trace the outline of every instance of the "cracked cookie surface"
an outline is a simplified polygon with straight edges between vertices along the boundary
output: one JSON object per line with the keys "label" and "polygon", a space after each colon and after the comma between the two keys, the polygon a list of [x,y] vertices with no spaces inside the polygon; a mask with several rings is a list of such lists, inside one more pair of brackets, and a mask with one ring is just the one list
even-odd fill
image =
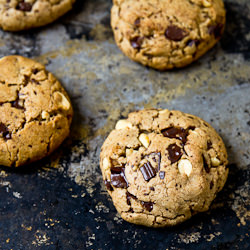
{"label": "cracked cookie surface", "polygon": [[124,220],[133,223],[153,227],[160,227],[176,225],[188,219],[194,214],[208,210],[217,193],[222,189],[226,181],[228,173],[227,163],[227,153],[222,139],[210,125],[201,119],[193,115],[183,113],[179,111],[159,110],[151,109],[130,113],[128,119],[118,121],[114,130],[109,134],[102,147],[100,157],[100,166],[102,171],[104,182],[116,208]]}
{"label": "cracked cookie surface", "polygon": [[140,0],[136,1],[130,0],[113,0],[114,4],[111,11],[111,24],[117,45],[129,58],[135,61],[159,70],[163,70],[186,66],[196,60],[216,44],[223,32],[225,24],[225,10],[222,0]]}
{"label": "cracked cookie surface", "polygon": [[66,92],[58,81],[51,73],[47,72],[44,66],[30,59],[19,56],[8,56],[0,59],[0,153],[0,165],[17,167],[24,164],[39,160],[53,152],[64,140],[68,136],[72,119],[73,112],[69,97]]}
{"label": "cracked cookie surface", "polygon": [[48,24],[54,21],[67,12],[71,9],[75,0],[0,0],[0,27],[5,30],[12,31],[18,31],[38,27]]}

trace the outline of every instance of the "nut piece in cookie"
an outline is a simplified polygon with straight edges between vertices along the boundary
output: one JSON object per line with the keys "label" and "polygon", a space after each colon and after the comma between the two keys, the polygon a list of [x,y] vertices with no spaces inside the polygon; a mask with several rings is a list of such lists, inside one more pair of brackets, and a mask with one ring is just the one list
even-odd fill
{"label": "nut piece in cookie", "polygon": [[116,43],[123,53],[131,59],[144,65],[160,70],[167,70],[169,69],[183,67],[198,59],[217,43],[223,34],[225,23],[225,12],[223,0],[159,0],[127,0],[125,1],[113,1],[114,3],[111,12],[111,23]]}
{"label": "nut piece in cookie", "polygon": [[217,194],[224,186],[228,174],[226,149],[221,138],[212,127],[200,118],[177,111],[149,109],[130,113],[127,119],[118,121],[116,128],[112,131],[103,144],[100,156],[100,165],[105,185],[117,210],[125,221],[137,224],[153,227],[173,226],[186,220],[196,213],[206,211]]}
{"label": "nut piece in cookie", "polygon": [[8,56],[0,59],[0,129],[0,165],[17,167],[26,164],[42,159],[53,152],[63,141],[69,135],[73,112],[69,97],[60,83],[51,73],[47,71],[43,65],[33,60],[19,56]]}

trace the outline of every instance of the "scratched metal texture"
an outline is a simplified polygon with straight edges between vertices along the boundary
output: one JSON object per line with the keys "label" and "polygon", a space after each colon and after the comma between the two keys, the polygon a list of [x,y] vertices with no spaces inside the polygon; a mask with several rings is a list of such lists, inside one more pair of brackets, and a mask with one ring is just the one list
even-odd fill
{"label": "scratched metal texture", "polygon": [[[18,54],[33,58],[47,65],[47,69],[54,73],[59,78],[71,97],[75,112],[71,135],[55,153],[46,159],[28,166],[17,169],[0,168],[0,250],[63,249],[67,250],[84,249],[225,249],[249,249],[250,191],[249,173],[250,165],[250,42],[250,0],[225,0],[227,12],[227,24],[225,33],[220,43],[199,60],[186,68],[167,72],[159,72],[142,66],[129,60],[119,50],[114,42],[110,25],[110,16],[111,0],[77,0],[73,10],[54,23],[45,27],[25,32],[13,33],[0,31],[0,56]],[[127,117],[128,112],[146,107],[176,109],[199,116],[212,124],[223,138],[229,153],[230,169],[229,177],[224,189],[218,196],[208,212],[197,215],[185,223],[173,228],[152,229],[130,224],[120,218],[105,190],[99,168],[99,156],[101,145],[119,118]]]}

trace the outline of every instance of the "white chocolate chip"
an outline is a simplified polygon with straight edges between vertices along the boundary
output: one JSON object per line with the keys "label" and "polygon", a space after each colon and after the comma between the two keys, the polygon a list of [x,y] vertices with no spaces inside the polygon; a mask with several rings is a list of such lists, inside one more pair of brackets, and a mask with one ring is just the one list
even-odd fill
{"label": "white chocolate chip", "polygon": [[123,129],[127,129],[132,128],[132,123],[131,123],[126,120],[119,120],[116,125],[115,128],[117,130]]}
{"label": "white chocolate chip", "polygon": [[212,5],[210,0],[203,0],[202,2],[204,7],[211,7],[211,5]]}
{"label": "white chocolate chip", "polygon": [[104,170],[105,170],[109,169],[111,165],[109,159],[108,158],[104,158],[103,161],[103,165],[102,163]]}
{"label": "white chocolate chip", "polygon": [[41,115],[43,120],[48,120],[50,117],[49,113],[45,111],[44,112],[43,110]]}
{"label": "white chocolate chip", "polygon": [[149,144],[150,144],[149,137],[145,134],[142,133],[141,135],[140,133],[139,140],[142,144],[144,147],[148,148]]}
{"label": "white chocolate chip", "polygon": [[187,176],[191,176],[190,175],[192,171],[192,165],[190,161],[186,159],[182,159],[182,161],[181,159],[178,165],[179,172],[182,174],[186,174]]}
{"label": "white chocolate chip", "polygon": [[54,95],[55,100],[59,102],[58,106],[61,108],[65,110],[69,110],[70,108],[70,103],[66,97],[60,92],[55,92]]}
{"label": "white chocolate chip", "polygon": [[212,164],[215,168],[216,167],[220,165],[220,160],[218,158],[214,157],[212,158],[211,159]]}

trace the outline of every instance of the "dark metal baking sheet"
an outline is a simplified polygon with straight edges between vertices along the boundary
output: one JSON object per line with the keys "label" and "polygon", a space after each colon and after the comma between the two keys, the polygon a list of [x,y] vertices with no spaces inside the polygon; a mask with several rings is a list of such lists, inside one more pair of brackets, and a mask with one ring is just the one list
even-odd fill
{"label": "dark metal baking sheet", "polygon": [[[67,90],[73,102],[75,113],[71,136],[52,156],[44,160],[19,169],[0,168],[0,250],[59,249],[71,250],[80,249],[244,249],[250,248],[249,232],[250,204],[249,195],[250,139],[250,0],[226,0],[227,18],[227,27],[221,42],[198,61],[186,68],[167,72],[159,72],[144,67],[131,61],[122,54],[114,43],[109,22],[109,12],[112,4],[110,0],[78,0],[73,10],[55,23],[35,30],[17,33],[0,32],[0,56],[18,54],[34,58],[43,63],[59,78]],[[119,118],[125,117],[129,112],[143,107],[157,107],[182,110],[199,116],[211,123],[224,139],[229,153],[230,167],[229,178],[224,189],[215,200],[210,211],[196,216],[182,225],[173,228],[153,229],[133,225],[123,221],[117,213],[104,188],[99,167],[99,154],[102,143]]]}

